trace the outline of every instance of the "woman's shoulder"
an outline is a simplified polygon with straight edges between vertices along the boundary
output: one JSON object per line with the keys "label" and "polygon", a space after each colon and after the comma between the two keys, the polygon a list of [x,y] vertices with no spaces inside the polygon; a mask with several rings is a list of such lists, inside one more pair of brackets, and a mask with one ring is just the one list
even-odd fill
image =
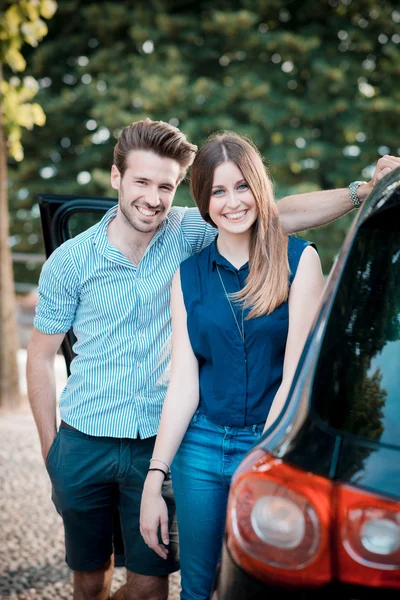
{"label": "woman's shoulder", "polygon": [[303,239],[296,236],[297,235],[290,234],[288,237],[288,246],[289,250],[295,251],[299,251],[301,252],[306,247],[311,245],[311,246],[315,247],[314,243],[308,240]]}
{"label": "woman's shoulder", "polygon": [[200,251],[193,254],[189,257],[184,260],[180,265],[181,271],[188,272],[192,271],[194,268],[203,266],[209,262],[210,252],[211,247],[212,243],[210,245],[204,248]]}
{"label": "woman's shoulder", "polygon": [[310,241],[299,238],[293,235],[288,235],[288,258],[290,270],[290,282],[292,282],[296,273],[302,254],[305,249],[310,246],[316,249],[316,247],[314,243]]}
{"label": "woman's shoulder", "polygon": [[202,293],[203,281],[207,275],[210,262],[210,246],[207,247],[185,259],[180,266],[180,277],[182,292],[184,297],[187,310],[189,309],[189,305],[201,296]]}
{"label": "woman's shoulder", "polygon": [[311,241],[300,238],[293,235],[288,235],[288,250],[289,262],[291,258],[300,257],[302,253],[306,247],[310,246],[316,249],[315,244]]}

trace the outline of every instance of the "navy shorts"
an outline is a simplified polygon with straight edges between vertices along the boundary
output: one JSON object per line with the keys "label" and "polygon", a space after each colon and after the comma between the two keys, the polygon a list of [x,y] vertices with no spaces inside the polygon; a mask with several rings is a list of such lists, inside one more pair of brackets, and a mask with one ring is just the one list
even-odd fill
{"label": "navy shorts", "polygon": [[179,557],[178,536],[171,482],[170,477],[163,483],[163,495],[168,507],[170,523],[170,539],[168,559],[164,560],[146,545],[140,533],[140,505],[143,486],[155,442],[155,437],[144,439],[121,439],[88,435],[62,425],[46,457],[46,465],[52,484],[52,497],[54,504],[64,523],[67,565],[74,571],[90,571],[100,567],[109,560],[113,552],[113,519],[116,509],[119,508],[124,546],[126,568],[135,573],[152,576],[164,576],[179,570]]}

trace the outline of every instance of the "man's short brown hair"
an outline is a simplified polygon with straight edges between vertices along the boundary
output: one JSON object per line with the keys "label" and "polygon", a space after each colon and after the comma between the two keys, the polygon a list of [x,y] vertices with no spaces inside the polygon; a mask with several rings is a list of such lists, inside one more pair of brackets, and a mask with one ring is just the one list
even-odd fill
{"label": "man's short brown hair", "polygon": [[174,160],[180,164],[180,182],[185,177],[187,170],[193,161],[198,147],[188,142],[185,135],[178,129],[162,121],[153,121],[148,118],[140,121],[134,122],[130,125],[125,127],[122,132],[114,149],[114,163],[123,178],[126,168],[126,160],[128,155],[131,151],[138,150],[152,151],[157,155],[163,158],[169,158]]}

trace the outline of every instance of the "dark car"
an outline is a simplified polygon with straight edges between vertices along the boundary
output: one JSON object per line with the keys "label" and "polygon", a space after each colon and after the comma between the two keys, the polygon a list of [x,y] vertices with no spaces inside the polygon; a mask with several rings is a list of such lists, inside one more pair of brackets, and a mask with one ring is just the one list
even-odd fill
{"label": "dark car", "polygon": [[256,600],[334,598],[345,600],[400,598],[400,169],[396,169],[379,183],[360,211],[346,239],[328,281],[320,312],[310,333],[282,415],[240,465],[231,487],[223,554],[214,587],[213,600]]}

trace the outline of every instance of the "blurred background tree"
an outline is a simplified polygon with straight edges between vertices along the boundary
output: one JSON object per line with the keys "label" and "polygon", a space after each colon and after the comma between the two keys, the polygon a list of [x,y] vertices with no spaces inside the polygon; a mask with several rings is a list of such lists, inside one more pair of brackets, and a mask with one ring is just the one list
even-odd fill
{"label": "blurred background tree", "polygon": [[[109,176],[114,144],[122,127],[139,118],[161,119],[179,127],[198,145],[214,130],[229,129],[250,135],[263,153],[275,181],[278,198],[291,193],[346,186],[355,179],[368,178],[379,155],[399,153],[398,120],[400,109],[400,86],[393,86],[400,76],[400,11],[396,2],[385,0],[228,0],[216,3],[209,0],[133,0],[122,2],[79,0],[63,0],[54,19],[49,23],[49,34],[37,50],[24,50],[29,65],[27,72],[39,81],[38,99],[48,117],[45,127],[24,133],[25,161],[11,167],[10,187],[11,207],[11,242],[14,251],[38,252],[42,250],[38,208],[34,197],[37,192],[75,193],[87,195],[110,195]],[[325,271],[329,270],[352,216],[305,235],[318,243]],[[16,279],[37,281],[38,270],[27,264],[30,274],[22,271],[25,265],[15,265]],[[182,186],[175,201],[179,204],[190,204],[187,187]]]}
{"label": "blurred background tree", "polygon": [[0,337],[1,341],[0,362],[0,408],[15,408],[19,403],[19,383],[17,363],[17,349],[18,345],[15,312],[14,290],[10,250],[8,243],[8,226],[9,228],[7,190],[8,186],[7,173],[7,153],[16,161],[23,160],[23,149],[21,143],[22,128],[32,129],[34,125],[44,125],[45,116],[39,104],[30,102],[40,87],[30,75],[21,79],[15,76],[7,77],[10,73],[23,72],[27,64],[20,51],[22,44],[26,43],[35,48],[48,31],[43,18],[51,19],[58,5],[52,0],[25,0],[20,2],[12,1],[6,2],[6,11],[0,15],[0,196],[0,267],[1,271],[0,284]]}

